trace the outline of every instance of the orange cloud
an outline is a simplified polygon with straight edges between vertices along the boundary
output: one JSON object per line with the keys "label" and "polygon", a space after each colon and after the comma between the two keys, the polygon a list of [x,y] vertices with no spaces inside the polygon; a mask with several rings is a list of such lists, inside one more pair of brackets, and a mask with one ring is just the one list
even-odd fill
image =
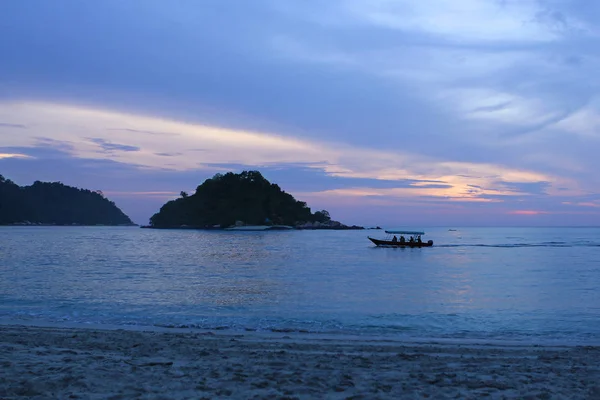
{"label": "orange cloud", "polygon": [[27,155],[15,153],[0,153],[0,159],[7,158],[32,158],[32,157]]}
{"label": "orange cloud", "polygon": [[[17,147],[40,146],[40,137],[50,137],[54,142],[67,144],[67,151],[74,157],[94,159],[108,159],[148,169],[166,169],[184,171],[203,169],[208,165],[227,164],[254,166],[293,163],[302,163],[323,171],[329,176],[383,180],[414,180],[411,188],[378,189],[360,187],[326,191],[313,195],[355,197],[385,196],[405,199],[431,197],[452,202],[501,202],[500,196],[529,195],[509,183],[525,183],[548,182],[548,194],[566,194],[556,188],[568,188],[573,195],[582,192],[577,182],[537,172],[484,163],[459,162],[451,160],[436,159],[419,154],[393,149],[381,150],[353,146],[343,143],[323,142],[270,133],[218,127],[113,111],[61,104],[33,102],[0,103],[0,120],[26,124],[32,128],[16,132],[16,128],[0,127],[5,146]],[[440,183],[437,187],[429,182]],[[108,150],[101,145],[110,145]],[[124,151],[119,149],[136,149]]]}
{"label": "orange cloud", "polygon": [[548,214],[550,213],[546,211],[528,210],[514,210],[516,211],[511,211],[507,212],[507,214],[518,215],[535,215]]}

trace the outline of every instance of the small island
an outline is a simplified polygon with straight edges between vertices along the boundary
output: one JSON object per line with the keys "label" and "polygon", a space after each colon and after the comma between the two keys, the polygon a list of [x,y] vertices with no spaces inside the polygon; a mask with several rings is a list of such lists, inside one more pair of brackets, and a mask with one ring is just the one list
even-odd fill
{"label": "small island", "polygon": [[135,226],[131,219],[118,208],[115,203],[109,200],[99,191],[93,191],[71,187],[58,182],[44,182],[36,181],[33,185],[22,187],[0,175],[0,225],[25,225],[29,226],[46,225],[64,226],[68,225],[91,226],[101,225],[112,226]]}
{"label": "small island", "polygon": [[365,229],[358,226],[348,226],[332,219],[326,210],[312,212],[305,202],[299,201],[284,191],[276,184],[271,183],[257,171],[244,171],[238,174],[231,172],[224,174],[218,174],[202,183],[191,196],[182,191],[180,198],[167,202],[159,211],[150,218],[150,225],[143,228],[170,229],[221,229],[244,230],[293,229]]}

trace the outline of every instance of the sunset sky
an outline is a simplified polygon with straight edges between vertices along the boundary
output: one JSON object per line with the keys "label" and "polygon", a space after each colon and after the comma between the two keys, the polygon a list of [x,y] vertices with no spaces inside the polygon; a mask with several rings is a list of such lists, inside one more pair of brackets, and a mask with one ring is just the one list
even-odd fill
{"label": "sunset sky", "polygon": [[4,0],[0,2],[0,174],[24,186],[41,179],[102,191],[138,223],[143,223],[166,202],[184,190],[192,193],[197,185],[218,172],[255,169],[315,210],[324,208],[343,223],[386,226],[600,225],[600,1],[580,0],[106,0]]}

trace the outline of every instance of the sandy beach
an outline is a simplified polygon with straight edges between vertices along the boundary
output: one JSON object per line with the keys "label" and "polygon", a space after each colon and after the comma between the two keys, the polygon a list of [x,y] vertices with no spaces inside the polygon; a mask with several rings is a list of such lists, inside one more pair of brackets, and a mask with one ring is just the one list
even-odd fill
{"label": "sandy beach", "polygon": [[153,332],[72,328],[47,328],[0,325],[0,398],[89,398],[93,399],[158,398],[168,399],[199,398],[237,398],[302,399],[449,398],[596,399],[600,398],[600,347],[573,346],[575,347],[415,343],[375,340],[329,339],[307,334],[235,334],[219,332]]}

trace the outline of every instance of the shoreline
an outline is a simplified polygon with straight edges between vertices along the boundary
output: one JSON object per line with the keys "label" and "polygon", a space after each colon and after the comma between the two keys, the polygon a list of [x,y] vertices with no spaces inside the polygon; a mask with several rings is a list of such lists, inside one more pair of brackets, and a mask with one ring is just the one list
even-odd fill
{"label": "shoreline", "polygon": [[[189,230],[212,231],[240,232],[255,231],[251,226],[246,228],[245,226],[237,227],[227,227],[225,228],[185,226],[171,227],[158,227],[147,225],[141,225],[140,228],[143,229],[166,230]],[[381,230],[381,228],[367,228],[360,226],[341,226],[343,227],[336,226],[314,227],[306,227],[290,226],[289,228],[281,229],[283,228],[276,227],[265,229],[258,229],[258,231],[279,231],[312,230]]]}
{"label": "shoreline", "polygon": [[408,343],[404,341],[319,337],[312,334],[194,331],[188,329],[160,331],[63,327],[43,327],[16,325],[0,325],[0,393],[9,397],[30,396],[123,398],[157,396],[172,398],[340,398],[481,398],[600,398],[600,365],[600,346],[566,346],[505,344],[489,345],[462,343]]}
{"label": "shoreline", "polygon": [[488,336],[437,336],[425,333],[417,335],[406,335],[395,332],[379,332],[361,333],[349,331],[315,331],[303,329],[281,328],[235,328],[217,325],[210,327],[206,327],[182,325],[162,325],[122,324],[95,322],[56,321],[35,319],[31,320],[7,317],[0,317],[0,327],[14,327],[39,329],[63,329],[137,332],[203,334],[211,332],[223,336],[250,335],[269,339],[275,337],[287,336],[303,340],[321,340],[367,342],[392,343],[410,345],[439,345],[476,346],[496,346],[505,347],[509,346],[528,347],[560,347],[564,348],[583,347],[600,347],[600,339],[593,340],[582,338],[568,340],[564,338],[550,337],[512,336],[508,337]]}

